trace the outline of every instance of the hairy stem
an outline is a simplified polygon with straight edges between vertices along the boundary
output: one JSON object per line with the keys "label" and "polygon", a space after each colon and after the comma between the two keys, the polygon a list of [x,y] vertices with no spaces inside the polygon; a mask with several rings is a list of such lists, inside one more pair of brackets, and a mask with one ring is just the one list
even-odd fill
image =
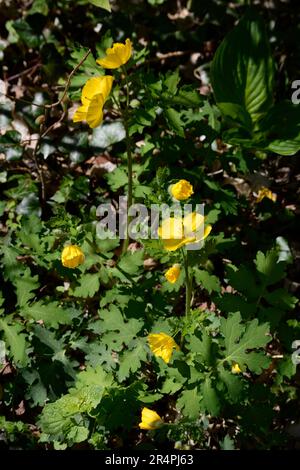
{"label": "hairy stem", "polygon": [[128,120],[129,104],[129,84],[127,72],[125,67],[123,67],[125,77],[126,89],[126,105],[125,110],[123,114],[123,118],[124,122],[126,143],[127,161],[128,182],[127,205],[127,225],[126,238],[123,245],[123,253],[127,251],[129,243],[129,235],[128,231],[129,227],[130,219],[128,211],[131,206],[133,202],[133,194],[132,196],[133,188],[133,181],[132,160],[131,141],[129,133],[129,124]]}
{"label": "hairy stem", "polygon": [[[185,316],[186,322],[189,317],[191,304],[192,292],[192,280],[190,276],[189,269],[188,254],[182,247],[181,251],[183,260],[183,264],[185,273],[185,283],[186,287],[185,298]],[[182,334],[181,342],[181,346],[184,338],[184,334]]]}

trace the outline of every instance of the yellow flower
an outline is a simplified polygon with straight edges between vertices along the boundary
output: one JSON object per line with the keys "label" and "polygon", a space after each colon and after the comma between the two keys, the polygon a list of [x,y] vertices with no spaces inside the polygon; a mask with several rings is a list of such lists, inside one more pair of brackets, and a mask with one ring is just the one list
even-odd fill
{"label": "yellow flower", "polygon": [[231,372],[234,374],[238,374],[242,372],[238,364],[236,362],[232,367]]}
{"label": "yellow flower", "polygon": [[167,270],[165,274],[165,278],[171,283],[173,284],[178,280],[180,273],[180,265],[178,264],[174,264],[172,267]]}
{"label": "yellow flower", "polygon": [[132,44],[130,39],[126,39],[125,44],[119,43],[114,43],[112,48],[108,48],[106,51],[106,56],[102,59],[97,59],[96,62],[104,68],[113,69],[117,68],[127,63],[131,56],[132,52]]}
{"label": "yellow flower", "polygon": [[172,337],[164,333],[159,333],[157,334],[152,334],[148,335],[148,339],[149,345],[151,350],[155,356],[160,357],[167,363],[169,363],[172,355],[173,349],[179,350],[179,346],[176,343]]}
{"label": "yellow flower", "polygon": [[258,203],[262,201],[265,197],[273,201],[274,202],[276,202],[277,196],[274,192],[273,194],[272,191],[265,187],[262,187],[259,191],[257,195],[256,202]]}
{"label": "yellow flower", "polygon": [[103,76],[99,77],[94,77],[88,80],[84,86],[82,90],[81,100],[83,105],[77,109],[73,117],[73,122],[77,122],[86,121],[91,128],[94,128],[100,125],[103,119],[103,107],[105,102],[108,97],[112,87],[113,77],[111,76]]}
{"label": "yellow flower", "polygon": [[78,246],[74,245],[69,245],[65,247],[64,248],[61,255],[61,259],[63,266],[70,268],[76,268],[78,265],[83,263],[85,258],[83,253],[81,249]]}
{"label": "yellow flower", "polygon": [[151,430],[157,429],[159,427],[163,424],[163,420],[162,419],[156,412],[145,407],[142,409],[141,418],[141,422],[139,423],[139,427],[140,429]]}
{"label": "yellow flower", "polygon": [[175,184],[171,185],[170,190],[171,194],[175,199],[180,201],[183,200],[187,199],[194,193],[193,188],[193,186],[186,180],[182,179]]}
{"label": "yellow flower", "polygon": [[163,240],[164,248],[168,251],[174,251],[185,245],[198,242],[205,239],[209,234],[212,228],[211,225],[204,226],[205,218],[200,214],[193,212],[183,218],[179,217],[173,217],[163,220],[161,225],[158,229],[158,236]]}

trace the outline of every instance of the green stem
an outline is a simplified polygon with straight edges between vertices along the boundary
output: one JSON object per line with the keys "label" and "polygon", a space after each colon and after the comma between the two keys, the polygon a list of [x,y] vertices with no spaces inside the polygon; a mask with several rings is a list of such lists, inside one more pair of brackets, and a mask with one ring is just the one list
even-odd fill
{"label": "green stem", "polygon": [[[189,317],[191,304],[192,290],[192,280],[189,273],[188,253],[186,253],[183,247],[181,250],[183,260],[183,264],[185,273],[185,283],[186,287],[185,298],[185,315],[186,321]],[[184,334],[183,333],[181,340],[181,346],[184,338]]]}
{"label": "green stem", "polygon": [[129,133],[128,113],[129,109],[129,85],[127,72],[125,66],[121,69],[124,71],[126,87],[126,107],[123,116],[125,131],[126,144],[127,158],[128,185],[127,204],[127,227],[126,238],[123,245],[123,253],[127,251],[129,243],[129,235],[128,231],[130,219],[128,212],[133,202],[133,177],[132,162],[131,141]]}

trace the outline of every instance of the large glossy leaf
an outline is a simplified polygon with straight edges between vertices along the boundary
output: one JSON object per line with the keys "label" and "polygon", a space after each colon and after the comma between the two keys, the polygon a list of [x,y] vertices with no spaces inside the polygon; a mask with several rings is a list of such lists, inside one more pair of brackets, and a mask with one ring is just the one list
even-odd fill
{"label": "large glossy leaf", "polygon": [[271,108],[261,123],[261,129],[266,135],[265,139],[269,143],[267,149],[282,155],[293,155],[300,150],[300,106],[287,101],[283,101]]}
{"label": "large glossy leaf", "polygon": [[249,131],[253,129],[254,125],[268,110],[272,104],[273,80],[274,68],[268,40],[265,30],[263,20],[250,8],[245,15],[234,29],[225,38],[217,50],[212,63],[211,76],[215,98],[223,114],[227,116]]}

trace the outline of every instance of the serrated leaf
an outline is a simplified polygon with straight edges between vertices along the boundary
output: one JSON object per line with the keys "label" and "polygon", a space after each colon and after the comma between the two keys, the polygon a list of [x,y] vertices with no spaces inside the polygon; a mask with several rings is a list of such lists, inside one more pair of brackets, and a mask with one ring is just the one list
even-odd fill
{"label": "serrated leaf", "polygon": [[[245,294],[248,299],[254,298],[260,294],[260,288],[257,284],[255,276],[253,272],[244,265],[237,267],[233,265],[228,265],[226,268],[226,272],[230,285],[235,289]],[[248,287],[251,286],[251,289]]]}
{"label": "serrated leaf", "polygon": [[202,393],[203,395],[202,404],[207,411],[209,413],[213,416],[218,416],[220,409],[220,403],[215,389],[212,384],[211,380],[208,376],[204,382],[202,386]]}
{"label": "serrated leaf", "polygon": [[74,317],[78,316],[78,311],[74,308],[63,308],[56,302],[43,303],[43,301],[39,301],[29,306],[29,305],[23,306],[22,313],[25,317],[34,319],[36,321],[43,321],[47,325],[56,328],[60,325],[64,325],[71,324]]}
{"label": "serrated leaf", "polygon": [[112,305],[109,310],[104,310],[100,311],[100,316],[101,320],[94,324],[94,331],[101,334],[102,332],[101,343],[105,345],[110,349],[114,351],[119,351],[123,349],[124,344],[127,345],[136,337],[143,325],[143,321],[138,319],[132,318],[127,321],[124,321],[123,317],[118,308]]}
{"label": "serrated leaf", "polygon": [[165,115],[168,123],[171,129],[175,131],[179,136],[184,137],[184,123],[181,118],[181,113],[177,111],[173,108],[167,108],[165,111]]}
{"label": "serrated leaf", "polygon": [[22,326],[16,323],[14,324],[9,324],[5,319],[0,319],[0,329],[4,330],[5,343],[9,346],[11,354],[14,360],[17,365],[24,366],[28,363],[29,359],[26,353],[26,335],[22,333]]}
{"label": "serrated leaf", "polygon": [[82,275],[79,281],[79,285],[74,289],[70,292],[72,296],[85,298],[92,297],[98,292],[100,286],[99,275],[100,274],[92,274],[89,273]]}
{"label": "serrated leaf", "polygon": [[[172,395],[182,388],[183,386],[187,381],[188,377],[187,377],[184,369],[173,367],[166,367],[166,378],[164,381],[160,390],[162,394],[172,394]],[[189,369],[188,367],[188,371],[189,373]]]}
{"label": "serrated leaf", "polygon": [[277,250],[273,249],[265,254],[260,251],[257,253],[255,262],[258,272],[262,274],[263,281],[266,286],[277,282],[283,278],[285,274],[285,268],[286,264],[283,262],[278,262],[278,255]]}
{"label": "serrated leaf", "polygon": [[178,85],[180,81],[179,72],[177,69],[176,71],[172,73],[173,72],[168,73],[168,74],[164,81],[164,85],[167,89],[170,94],[173,95],[177,92]]}
{"label": "serrated leaf", "polygon": [[234,441],[234,440],[230,438],[231,437],[227,434],[223,440],[223,441],[220,442],[220,446],[222,450],[235,450]]}
{"label": "serrated leaf", "polygon": [[233,403],[235,403],[238,401],[243,387],[242,386],[241,379],[236,375],[220,366],[218,369],[219,376],[226,386],[228,393],[229,401]]}
{"label": "serrated leaf", "polygon": [[210,293],[215,292],[220,292],[221,290],[220,282],[218,278],[214,275],[208,273],[207,271],[196,268],[195,270],[194,268],[194,274],[196,282]]}
{"label": "serrated leaf", "polygon": [[176,403],[176,405],[183,415],[193,420],[195,420],[198,418],[201,411],[201,395],[200,395],[197,387],[190,390],[184,390],[181,394]]}
{"label": "serrated leaf", "polygon": [[79,389],[84,388],[82,387],[93,385],[105,387],[109,387],[113,385],[113,378],[112,374],[106,372],[103,367],[99,365],[95,367],[89,367],[84,371],[80,372],[77,376],[76,383],[76,388]]}
{"label": "serrated leaf", "polygon": [[115,191],[124,186],[128,184],[128,179],[127,174],[124,168],[116,168],[113,172],[109,173],[106,174],[106,178],[108,182],[109,185],[113,191]]}
{"label": "serrated leaf", "polygon": [[245,325],[241,324],[241,314],[237,312],[228,316],[228,319],[221,318],[221,332],[224,337],[225,347],[224,355],[225,357],[222,362],[228,362],[230,365],[234,362],[239,364],[240,368],[247,367],[254,373],[260,373],[262,369],[267,367],[270,361],[263,352],[249,351],[250,350],[264,347],[269,342],[271,338],[267,336],[269,329],[268,324],[258,324],[258,320],[255,319]]}
{"label": "serrated leaf", "polygon": [[140,368],[142,361],[147,362],[147,350],[145,346],[145,342],[141,339],[139,339],[134,341],[131,345],[132,349],[130,350],[125,350],[119,360],[119,364],[120,364],[118,372],[118,378],[121,383],[123,381],[130,376],[130,374],[136,372]]}
{"label": "serrated leaf", "polygon": [[14,279],[14,284],[16,288],[17,300],[19,306],[23,307],[36,295],[32,291],[36,290],[39,287],[38,276],[32,276],[29,268],[26,269],[19,277]]}
{"label": "serrated leaf", "polygon": [[285,289],[281,288],[264,294],[264,299],[270,304],[282,310],[292,310],[296,305],[298,301],[297,297],[293,296],[286,291]]}
{"label": "serrated leaf", "polygon": [[201,338],[197,337],[198,332],[194,335],[189,335],[187,347],[190,351],[194,353],[199,354],[201,358],[205,363],[210,364],[211,356],[211,338],[205,329],[206,328],[202,328],[201,331]]}
{"label": "serrated leaf", "polygon": [[119,269],[120,268],[127,273],[131,275],[136,275],[141,269],[143,265],[144,259],[144,254],[143,250],[138,250],[134,252],[128,252],[124,255],[123,255],[118,264]]}

